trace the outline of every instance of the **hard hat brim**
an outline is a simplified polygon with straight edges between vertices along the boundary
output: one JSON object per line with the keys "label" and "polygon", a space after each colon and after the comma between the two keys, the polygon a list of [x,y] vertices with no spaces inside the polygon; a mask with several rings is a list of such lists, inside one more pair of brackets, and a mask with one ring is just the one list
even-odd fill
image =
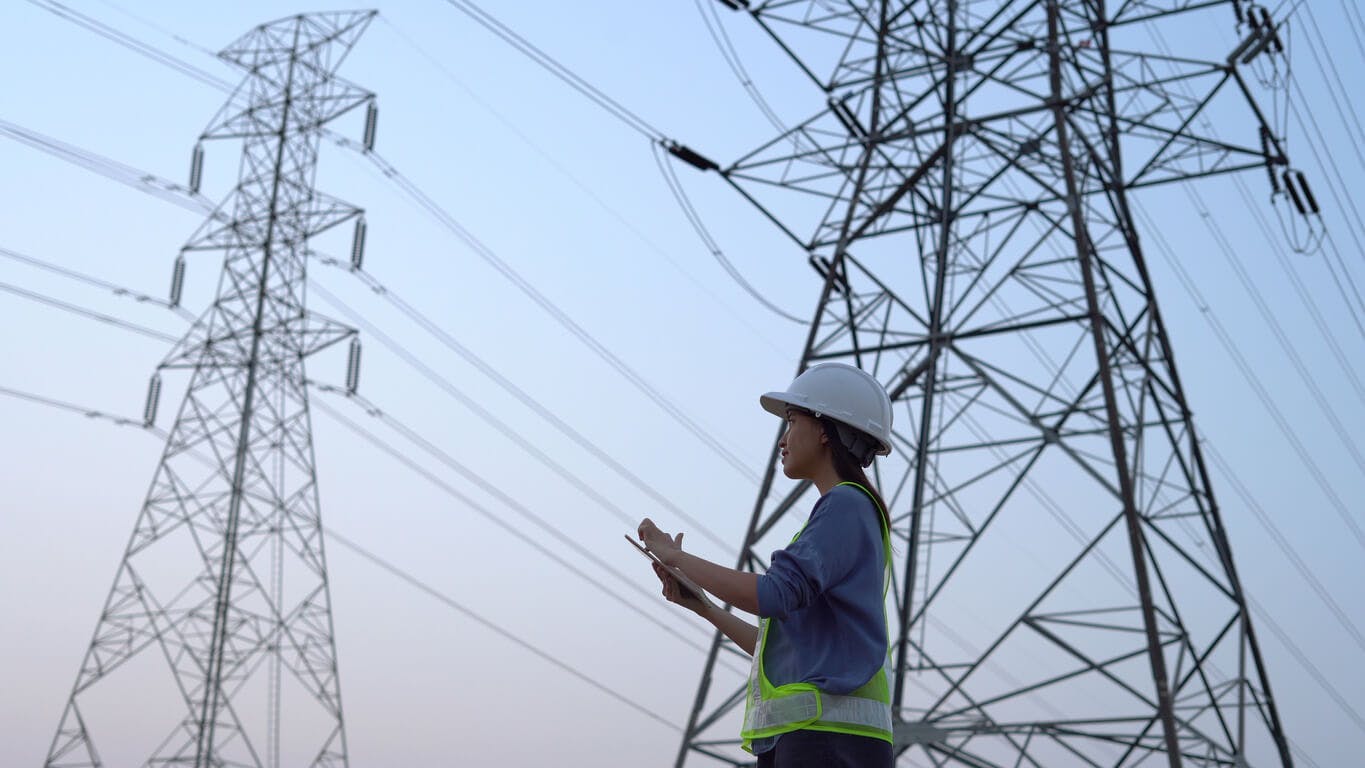
{"label": "hard hat brim", "polygon": [[[783,419],[787,418],[787,409],[792,406],[806,411],[819,412],[808,404],[808,398],[801,394],[786,392],[769,392],[760,396],[760,404],[763,409]],[[885,456],[891,454],[891,446],[883,440],[873,436],[877,446],[876,455]],[[843,419],[833,416],[829,417],[846,424]],[[857,429],[857,425],[847,424]]]}
{"label": "hard hat brim", "polygon": [[805,408],[804,402],[807,398],[801,395],[797,395],[787,392],[768,392],[760,397],[760,405],[767,411],[781,418],[785,418],[787,409],[790,406]]}

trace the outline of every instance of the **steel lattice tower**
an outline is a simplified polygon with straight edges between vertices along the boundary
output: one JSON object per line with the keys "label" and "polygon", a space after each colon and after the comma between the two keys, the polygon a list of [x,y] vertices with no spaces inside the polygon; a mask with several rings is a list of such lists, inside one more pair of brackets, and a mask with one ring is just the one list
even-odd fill
{"label": "steel lattice tower", "polygon": [[160,366],[191,371],[190,383],[45,762],[49,766],[103,766],[95,738],[110,739],[109,707],[129,708],[129,699],[103,694],[116,672],[136,673],[136,723],[164,716],[164,728],[146,747],[146,765],[224,766],[347,765],[347,756],[303,360],[354,332],[305,308],[306,259],[310,237],[360,215],[359,210],[313,189],[322,126],[357,107],[372,103],[373,95],[336,77],[334,72],[369,23],[373,11],[295,16],[255,28],[219,54],[248,74],[202,137],[244,141],[239,183],[183,250],[225,252],[217,297]]}
{"label": "steel lattice tower", "polygon": [[[1254,169],[1293,181],[1278,139],[1256,104],[1245,72],[1284,52],[1266,10],[1248,3],[1198,0],[931,0],[918,2],[722,1],[752,17],[827,99],[816,114],[725,168],[675,144],[674,155],[720,174],[809,254],[824,282],[799,366],[844,360],[875,374],[891,393],[896,410],[895,454],[880,462],[876,481],[889,501],[896,557],[888,613],[895,669],[896,748],[900,764],[988,766],[1291,765],[1289,750],[1156,297],[1132,206],[1146,191],[1197,177]],[[738,766],[752,761],[737,749],[736,724],[746,691],[715,681],[718,654],[739,651],[715,636],[676,763],[695,755]],[[775,447],[743,543],[738,567],[761,573],[769,553],[785,545],[799,521],[787,519],[810,485],[781,486]],[[1168,34],[1177,41],[1178,56],[1151,50]],[[1235,33],[1240,45],[1219,45],[1216,25]]]}

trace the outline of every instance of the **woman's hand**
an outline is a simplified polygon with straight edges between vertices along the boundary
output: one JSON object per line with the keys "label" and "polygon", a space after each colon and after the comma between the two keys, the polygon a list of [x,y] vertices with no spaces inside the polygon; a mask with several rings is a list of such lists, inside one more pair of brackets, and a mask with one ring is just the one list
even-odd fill
{"label": "woman's hand", "polygon": [[662,585],[662,593],[667,601],[681,606],[706,619],[709,610],[715,606],[703,596],[699,597],[683,589],[676,578],[663,567],[653,563],[653,568]]}
{"label": "woman's hand", "polygon": [[[669,569],[654,562],[652,567],[662,586],[662,593],[666,600],[688,609],[706,619],[709,610],[715,607],[704,594],[698,595],[683,587],[673,573]],[[669,542],[677,551],[681,551],[683,534],[679,533],[669,540]],[[661,534],[666,538],[667,534]]]}
{"label": "woman's hand", "polygon": [[649,518],[645,518],[640,523],[637,531],[637,535],[647,549],[667,565],[674,566],[677,556],[681,551],[682,533],[677,534],[676,538],[660,530]]}

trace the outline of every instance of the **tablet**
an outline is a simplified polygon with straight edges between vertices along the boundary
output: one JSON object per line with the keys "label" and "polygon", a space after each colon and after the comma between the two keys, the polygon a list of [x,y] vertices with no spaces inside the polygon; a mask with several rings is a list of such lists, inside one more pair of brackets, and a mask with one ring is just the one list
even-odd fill
{"label": "tablet", "polygon": [[681,592],[686,596],[691,596],[704,602],[708,602],[705,591],[693,581],[677,569],[665,564],[654,554],[640,544],[628,534],[624,534],[624,538],[637,550],[653,562],[661,566],[677,580]]}

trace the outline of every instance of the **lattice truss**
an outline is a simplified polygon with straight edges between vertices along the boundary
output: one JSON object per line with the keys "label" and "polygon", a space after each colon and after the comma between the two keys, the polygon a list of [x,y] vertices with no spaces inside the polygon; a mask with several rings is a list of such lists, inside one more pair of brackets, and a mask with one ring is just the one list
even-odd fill
{"label": "lattice truss", "polygon": [[[1287,163],[1244,78],[1242,56],[1275,56],[1271,30],[1236,24],[1247,5],[1226,2],[758,2],[747,9],[828,98],[817,113],[720,172],[807,251],[826,281],[801,366],[832,360],[851,362],[878,375],[896,401],[895,452],[875,477],[891,508],[896,556],[888,614],[898,677],[894,688],[899,764],[993,766],[1290,765],[1288,751],[1133,219],[1129,200],[1170,182],[1247,169],[1276,169]],[[742,688],[715,668],[717,653],[738,652],[717,638],[677,760],[700,756],[738,765],[753,760],[734,748]],[[761,491],[739,564],[758,572],[795,529],[793,505],[814,500],[806,484],[790,486],[777,466]],[[1154,53],[1153,32],[1179,40],[1179,56]]]}
{"label": "lattice truss", "polygon": [[337,77],[334,72],[373,16],[373,12],[301,15],[259,26],[219,54],[248,75],[204,133],[204,139],[239,139],[244,143],[238,184],[185,247],[185,251],[222,250],[224,261],[216,297],[161,366],[191,370],[188,388],[47,758],[47,766],[102,766],[95,741],[142,744],[145,765],[244,766],[345,766],[347,760],[303,359],[353,332],[304,308],[308,239],[361,213],[313,189],[321,127],[374,97]]}

